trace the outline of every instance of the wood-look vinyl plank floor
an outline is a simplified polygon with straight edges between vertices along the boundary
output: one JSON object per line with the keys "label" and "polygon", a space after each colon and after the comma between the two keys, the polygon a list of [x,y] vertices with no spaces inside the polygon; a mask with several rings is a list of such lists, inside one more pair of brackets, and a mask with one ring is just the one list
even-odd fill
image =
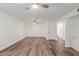
{"label": "wood-look vinyl plank floor", "polygon": [[46,40],[46,38],[42,37],[28,37],[22,40],[7,48],[0,52],[0,56],[70,56],[75,55],[73,56],[79,55],[79,52],[72,50],[74,49],[64,47],[64,41],[62,40],[56,41],[58,40]]}
{"label": "wood-look vinyl plank floor", "polygon": [[22,40],[10,47],[4,50],[0,53],[0,55],[5,56],[46,56],[51,55],[52,57],[53,54],[50,49],[50,45],[46,39],[42,37],[37,38],[31,37],[32,38],[28,37]]}

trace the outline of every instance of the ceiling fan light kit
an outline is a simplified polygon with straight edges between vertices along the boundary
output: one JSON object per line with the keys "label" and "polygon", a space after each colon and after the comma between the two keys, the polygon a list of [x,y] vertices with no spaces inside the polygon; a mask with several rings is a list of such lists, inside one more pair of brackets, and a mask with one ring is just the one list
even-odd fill
{"label": "ceiling fan light kit", "polygon": [[33,3],[32,2],[31,7],[24,8],[27,10],[31,9],[31,8],[35,9],[42,8],[46,9],[50,7],[49,4],[45,3]]}
{"label": "ceiling fan light kit", "polygon": [[34,4],[33,3],[32,8],[38,8],[38,4]]}

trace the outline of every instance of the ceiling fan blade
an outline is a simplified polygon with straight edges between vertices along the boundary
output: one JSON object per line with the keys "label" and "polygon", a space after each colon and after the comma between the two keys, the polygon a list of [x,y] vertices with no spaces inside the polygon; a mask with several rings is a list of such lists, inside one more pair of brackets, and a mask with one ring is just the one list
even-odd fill
{"label": "ceiling fan blade", "polygon": [[49,8],[49,5],[47,4],[40,4],[41,7],[45,8]]}

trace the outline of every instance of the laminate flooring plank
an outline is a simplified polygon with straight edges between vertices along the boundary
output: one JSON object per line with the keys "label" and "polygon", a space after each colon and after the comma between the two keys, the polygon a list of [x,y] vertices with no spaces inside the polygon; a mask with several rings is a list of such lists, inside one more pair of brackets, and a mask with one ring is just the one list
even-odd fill
{"label": "laminate flooring plank", "polygon": [[75,56],[79,56],[79,52],[76,51],[70,48],[65,47],[64,45],[64,41],[62,40],[48,40],[44,37],[27,37],[22,40],[20,40],[20,41],[5,49],[0,52],[0,56],[69,56],[67,55],[72,56],[72,55]]}
{"label": "laminate flooring plank", "polygon": [[[9,55],[18,56],[22,55],[25,56],[26,55],[31,56],[29,55],[33,56],[37,56],[35,55],[39,56],[40,54],[40,56],[45,55],[50,55],[51,54],[52,55],[51,51],[49,54],[50,49],[49,50],[46,48],[50,48],[48,46],[48,43],[45,42],[47,42],[46,39],[42,38],[38,38],[37,36],[37,38],[33,38],[32,36],[32,38],[28,37],[30,38],[25,38],[27,39],[23,40],[22,44],[21,44],[16,48],[10,51],[10,53],[8,52],[5,54]],[[40,52],[39,54],[39,50],[36,49],[40,49]]]}

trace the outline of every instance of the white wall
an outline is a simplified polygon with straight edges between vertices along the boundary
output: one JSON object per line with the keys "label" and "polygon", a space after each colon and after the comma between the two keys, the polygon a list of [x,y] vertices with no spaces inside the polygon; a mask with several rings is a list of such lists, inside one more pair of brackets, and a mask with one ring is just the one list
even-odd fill
{"label": "white wall", "polygon": [[66,26],[66,36],[67,42],[67,46],[69,46],[79,51],[79,25],[78,27],[79,23],[79,19],[74,19],[76,18],[72,19],[68,19],[66,23],[67,23]]}
{"label": "white wall", "polygon": [[[35,24],[34,25],[32,21],[27,22],[29,21],[26,22],[26,35],[29,36],[43,36],[47,38],[48,39],[55,39],[57,36],[57,22],[52,20],[51,22],[50,20],[48,21],[44,20],[44,21],[39,22]],[[38,19],[37,18],[37,20],[38,20]]]}
{"label": "white wall", "polygon": [[1,50],[7,47],[21,39],[24,38],[25,34],[24,33],[24,26],[23,28],[24,24],[23,21],[20,20],[15,18],[15,17],[12,16],[5,12],[1,11],[0,12],[0,50]]}
{"label": "white wall", "polygon": [[57,39],[57,35],[60,39],[61,38],[65,40],[65,22],[64,21],[54,20],[49,20],[48,23],[48,29],[47,27],[48,31],[47,30],[48,34],[48,39]]}
{"label": "white wall", "polygon": [[26,35],[29,36],[39,36],[37,37],[42,36],[46,36],[47,34],[47,24],[45,23],[38,23],[34,24],[33,22],[26,22]]}

